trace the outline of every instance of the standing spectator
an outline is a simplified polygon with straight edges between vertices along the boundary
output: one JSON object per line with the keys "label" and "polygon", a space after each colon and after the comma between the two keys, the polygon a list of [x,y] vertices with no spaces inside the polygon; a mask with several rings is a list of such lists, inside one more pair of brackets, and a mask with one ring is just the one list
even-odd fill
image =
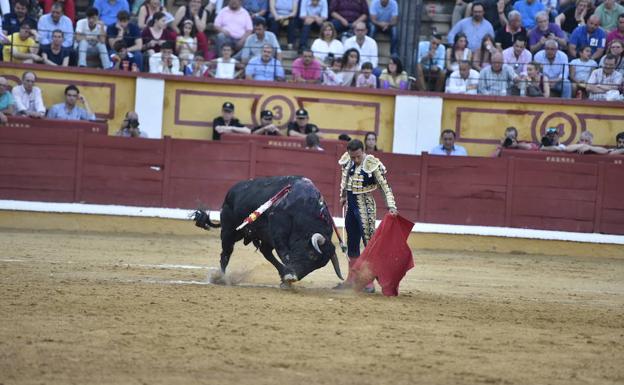
{"label": "standing spectator", "polygon": [[375,75],[373,75],[373,68],[371,62],[366,62],[362,64],[360,73],[356,80],[356,87],[363,88],[377,88],[377,80]]}
{"label": "standing spectator", "polygon": [[228,6],[222,9],[218,14],[214,22],[214,26],[218,33],[216,41],[216,46],[217,52],[221,52],[222,44],[229,43],[238,51],[242,47],[249,35],[251,35],[253,28],[251,18],[246,10],[241,7],[240,0],[229,0]]}
{"label": "standing spectator", "polygon": [[[86,98],[82,95],[79,94],[79,89],[73,84],[66,87],[64,92],[65,96],[65,102],[53,105],[48,111],[47,117],[51,119],[70,120],[94,120],[95,116],[92,111]],[[79,107],[76,105],[78,100],[83,104],[84,108]]]}
{"label": "standing spectator", "polygon": [[330,3],[330,8],[329,10],[332,22],[338,34],[347,33],[359,22],[367,22],[369,14],[369,9],[367,0],[332,0]]}
{"label": "standing spectator", "polygon": [[150,56],[149,61],[149,72],[152,73],[176,75],[183,75],[180,69],[180,62],[178,57],[173,54],[174,50],[174,43],[170,41],[167,41],[162,44],[160,51]]}
{"label": "standing spectator", "polygon": [[309,115],[307,110],[300,108],[295,112],[296,118],[295,122],[290,122],[287,127],[287,135],[297,137],[304,137],[311,133],[320,134],[318,126],[314,124],[309,123]]}
{"label": "standing spectator", "polygon": [[617,27],[613,30],[607,35],[607,43],[606,41],[607,46],[609,45],[611,41],[615,40],[619,40],[624,41],[624,14],[622,14],[618,16],[617,23]]}
{"label": "standing spectator", "polygon": [[470,0],[457,0],[452,15],[452,25],[454,25],[463,18],[470,16],[473,6],[478,3],[484,6],[484,18],[491,23],[495,31],[498,30],[506,25],[508,21],[505,15],[513,10],[512,0],[480,0],[476,1]]}
{"label": "standing spectator", "polygon": [[308,40],[311,29],[316,28],[320,30],[323,25],[326,21],[328,17],[328,7],[327,0],[301,0],[301,8],[299,12],[299,18],[302,25],[301,32],[301,36],[299,45],[300,49],[308,47]]}
{"label": "standing spectator", "polygon": [[587,24],[578,26],[571,35],[568,47],[568,53],[570,57],[575,58],[577,57],[576,47],[589,46],[592,48],[592,59],[599,60],[604,52],[606,41],[606,34],[604,30],[599,27],[600,23],[600,18],[596,15],[592,15],[588,20]]}
{"label": "standing spectator", "polygon": [[620,100],[620,95],[619,90],[622,85],[623,78],[621,72],[615,71],[616,61],[616,57],[610,54],[605,59],[602,67],[592,71],[587,83],[587,90],[589,93],[589,99],[594,100]]}
{"label": "standing spectator", "polygon": [[166,16],[163,12],[158,12],[151,18],[150,25],[143,30],[141,35],[143,43],[143,47],[142,48],[145,54],[149,57],[156,53],[160,52],[161,48],[164,43],[169,42],[173,45],[176,40],[176,35],[174,31],[167,27]]}
{"label": "standing spectator", "polygon": [[598,64],[599,68],[603,66],[604,61],[609,54],[613,55],[616,58],[615,69],[617,71],[624,75],[624,42],[619,40],[614,40],[608,47],[607,54],[603,56]]}
{"label": "standing spectator", "polygon": [[457,94],[465,94],[476,95],[478,91],[479,79],[479,72],[471,68],[471,63],[468,61],[460,61],[458,70],[453,71],[450,76],[445,91],[446,93]]}
{"label": "standing spectator", "polygon": [[106,27],[103,22],[99,19],[98,10],[93,7],[89,7],[86,12],[87,17],[78,21],[76,27],[76,40],[78,48],[78,66],[83,67],[87,67],[87,55],[93,53],[99,54],[102,68],[107,69],[111,67],[108,53],[106,45]]}
{"label": "standing spectator", "polygon": [[107,28],[108,44],[113,49],[118,41],[123,41],[132,63],[136,64],[137,68],[141,71],[143,70],[143,56],[142,54],[143,42],[141,38],[141,32],[136,24],[130,21],[130,14],[126,11],[120,11],[117,15],[117,19],[115,23],[108,26]]}
{"label": "standing spectator", "polygon": [[392,55],[398,55],[398,43],[399,37],[398,32],[399,10],[396,0],[373,0],[370,6],[370,29],[369,36],[373,39],[378,32],[389,34],[391,43],[390,51]]}
{"label": "standing spectator", "polygon": [[197,51],[198,47],[197,31],[192,20],[187,19],[183,21],[182,32],[176,39],[176,52],[178,57],[181,61],[181,64],[183,68],[193,60]]}
{"label": "standing spectator", "polygon": [[[586,88],[587,82],[592,71],[598,67],[598,65],[595,60],[591,59],[591,48],[587,46],[579,48],[579,57],[571,61],[569,67],[570,77],[572,84],[572,94],[579,96],[579,92],[581,92],[580,96],[587,96],[587,92]],[[622,42],[616,40],[615,42],[619,42],[620,47],[622,46]]]}
{"label": "standing spectator", "polygon": [[[550,97],[550,86],[548,77],[541,73],[541,64],[534,62],[532,62],[527,65],[527,73],[525,78],[521,80],[521,86],[525,86],[525,96],[534,97]],[[518,87],[514,87],[513,94],[518,96],[521,93]]]}
{"label": "standing spectator", "polygon": [[211,63],[211,70],[210,72],[213,77],[219,79],[234,79],[239,77],[242,71],[237,71],[238,62],[232,57],[233,51],[232,46],[228,44],[224,44],[222,47],[221,57],[214,59]]}
{"label": "standing spectator", "polygon": [[360,55],[358,49],[352,48],[346,51],[342,56],[340,72],[337,77],[341,80],[341,85],[349,87],[354,86],[358,73],[360,69]]}
{"label": "standing spectator", "polygon": [[560,49],[564,49],[567,45],[567,38],[564,32],[554,23],[550,23],[546,12],[539,12],[536,16],[536,26],[529,34],[529,45],[531,53],[535,54],[537,52],[543,49],[545,42],[549,39],[555,40],[559,45]]}
{"label": "standing spectator", "polygon": [[528,35],[527,29],[522,25],[522,18],[520,12],[513,10],[508,13],[508,23],[496,31],[495,42],[500,45],[503,50],[508,48],[512,46],[517,36],[523,36],[526,38]]}
{"label": "standing spectator", "polygon": [[329,22],[324,22],[321,27],[319,36],[313,43],[311,49],[318,60],[325,63],[329,54],[331,59],[335,59],[339,60],[342,56],[344,52],[344,47],[341,41],[337,39],[337,35],[336,30],[333,24]]}
{"label": "standing spectator", "polygon": [[535,18],[538,12],[546,11],[544,5],[538,0],[519,0],[514,3],[514,9],[520,13],[522,17],[522,23],[527,29],[531,29],[535,27]]}
{"label": "standing spectator", "polygon": [[503,58],[502,53],[496,52],[492,57],[492,61],[491,65],[481,71],[479,77],[478,93],[484,95],[504,96],[510,94],[509,90],[513,83],[519,78],[510,66],[503,64]]}
{"label": "standing spectator", "polygon": [[351,37],[345,41],[344,46],[345,50],[353,48],[358,50],[362,62],[371,62],[374,68],[378,68],[378,47],[375,40],[367,36],[367,32],[366,23],[362,22],[358,22],[354,24],[355,36]]}
{"label": "standing spectator", "polygon": [[448,129],[442,131],[440,138],[441,144],[435,147],[430,151],[430,155],[457,156],[468,156],[467,152],[464,147],[455,144],[456,136],[455,131]]}
{"label": "standing spectator", "polygon": [[301,56],[292,63],[292,71],[293,79],[295,82],[310,83],[320,83],[321,79],[322,67],[320,63],[315,59],[311,50],[309,49],[304,49],[301,54]]}
{"label": "standing spectator", "polygon": [[495,45],[494,38],[490,35],[486,35],[483,39],[479,48],[473,55],[473,68],[479,71],[481,71],[491,65],[492,57],[493,53],[499,52]]}
{"label": "standing spectator", "polygon": [[212,124],[213,130],[212,140],[220,140],[223,133],[251,134],[251,130],[242,124],[239,119],[234,117],[235,106],[230,102],[225,102],[222,106],[222,115],[214,119]]}
{"label": "standing spectator", "polygon": [[371,131],[372,132],[368,132],[365,134],[364,143],[364,151],[365,153],[369,153],[378,151],[382,151],[377,147],[377,135],[376,133]]}
{"label": "standing spectator", "polygon": [[465,33],[459,33],[455,35],[454,40],[453,46],[446,49],[446,63],[447,75],[459,69],[459,63],[463,61],[472,61],[472,54],[471,50],[467,46],[467,39]]}
{"label": "standing spectator", "polygon": [[580,25],[585,25],[593,12],[592,8],[593,0],[576,0],[576,3],[567,7],[555,18],[555,22],[562,30],[568,34],[570,34]]}
{"label": "standing spectator", "polygon": [[95,0],[93,5],[98,11],[101,19],[107,26],[116,23],[118,14],[122,11],[129,12],[129,5],[127,0]]}
{"label": "standing spectator", "polygon": [[260,124],[251,130],[251,133],[257,135],[261,135],[278,136],[282,135],[280,130],[273,122],[273,115],[272,111],[268,110],[263,110],[260,114],[260,120],[261,120]]}
{"label": "standing spectator", "polygon": [[18,115],[24,115],[33,118],[41,118],[45,116],[46,109],[42,97],[41,89],[35,86],[36,76],[34,72],[28,71],[23,73],[22,78],[22,84],[18,86],[13,87],[12,93],[15,103],[15,108]]}
{"label": "standing spectator", "polygon": [[616,135],[616,147],[612,149],[609,151],[609,155],[623,155],[624,153],[624,132],[621,132]]}
{"label": "standing spectator", "polygon": [[162,4],[160,0],[145,0],[139,9],[137,19],[137,23],[140,29],[143,30],[151,25],[150,23],[155,15],[158,13],[166,14],[167,12],[166,8]]}
{"label": "standing spectator", "polygon": [[7,123],[7,115],[13,115],[15,111],[15,102],[12,94],[9,90],[9,85],[7,79],[3,77],[0,77],[0,123],[5,124]]}
{"label": "standing spectator", "polygon": [[24,63],[43,63],[43,58],[37,54],[38,48],[37,43],[32,35],[30,25],[28,21],[24,21],[20,27],[19,32],[14,33],[8,37],[8,41],[3,48],[3,62]]}
{"label": "standing spectator", "polygon": [[194,29],[194,37],[197,41],[196,46],[196,51],[207,53],[208,47],[208,40],[205,33],[204,34],[207,25],[209,12],[207,11],[206,7],[202,7],[202,0],[189,0],[186,4],[179,7],[175,15],[173,23],[173,29],[178,35],[182,34],[184,26],[190,21]]}
{"label": "standing spectator", "polygon": [[512,67],[515,73],[519,76],[526,76],[526,70],[527,64],[532,61],[532,56],[529,50],[526,49],[526,37],[522,35],[518,35],[512,47],[506,49],[502,52],[504,61],[504,63]]}
{"label": "standing spectator", "polygon": [[266,23],[265,19],[261,17],[256,17],[253,22],[254,28],[254,33],[253,33],[247,37],[240,55],[242,63],[244,64],[248,63],[251,58],[260,57],[262,53],[262,49],[264,45],[270,45],[275,51],[278,60],[282,61],[282,52],[276,35],[271,32],[266,30]]}
{"label": "standing spectator", "polygon": [[558,43],[554,40],[548,40],[544,44],[545,48],[534,55],[534,61],[538,63],[542,66],[543,73],[548,77],[550,84],[550,90],[561,93],[562,98],[571,98],[571,84],[568,78],[568,58],[566,54],[559,50]]}
{"label": "standing spectator", "polygon": [[263,47],[261,56],[252,58],[245,68],[245,75],[247,80],[270,81],[281,81],[285,80],[285,73],[283,68],[281,62],[273,57],[274,51],[272,45],[265,44]]}
{"label": "standing spectator", "polygon": [[429,41],[424,41],[420,42],[418,47],[417,68],[417,81],[418,89],[422,91],[430,91],[430,83],[434,82],[434,91],[442,92],[445,82],[445,51],[444,47],[441,43],[441,36],[437,34],[433,34]]}
{"label": "standing spectator", "polygon": [[[43,3],[43,13],[47,14],[51,12],[55,4],[59,4],[62,8],[63,14],[67,16],[70,20],[73,26],[76,20],[76,9],[74,0],[39,0],[39,4]],[[33,11],[35,11],[31,9],[31,16]]]}
{"label": "standing spectator", "polygon": [[40,17],[37,28],[39,39],[39,43],[42,45],[47,45],[51,44],[52,36],[52,31],[59,30],[63,32],[64,40],[62,46],[68,48],[72,49],[74,41],[74,31],[72,22],[68,17],[63,15],[63,6],[59,3],[54,3],[51,8],[51,12]]}
{"label": "standing spectator", "polygon": [[614,0],[605,0],[602,4],[597,7],[594,13],[600,20],[599,24],[606,32],[610,32],[616,29],[618,21],[617,20],[619,15],[624,14],[624,6],[621,5]]}
{"label": "standing spectator", "polygon": [[116,136],[127,137],[136,138],[134,137],[143,138],[148,138],[148,136],[145,132],[140,130],[140,124],[138,114],[134,111],[127,112],[124,120],[119,130],[117,131]]}
{"label": "standing spectator", "polygon": [[475,3],[472,7],[472,17],[468,17],[461,20],[456,24],[453,27],[447,36],[448,41],[454,41],[454,36],[458,33],[462,32],[467,36],[468,42],[468,46],[473,53],[478,49],[481,42],[486,35],[494,36],[495,33],[491,23],[484,19],[484,6],[480,3]]}
{"label": "standing spectator", "polygon": [[406,71],[404,71],[402,63],[398,56],[391,56],[389,64],[388,62],[387,68],[383,70],[379,78],[380,88],[385,89],[397,89],[406,90],[408,89],[409,79],[408,75]]}
{"label": "standing spectator", "polygon": [[31,26],[31,32],[34,36],[35,40],[38,40],[37,31],[37,21],[28,15],[28,10],[29,4],[28,0],[16,0],[14,4],[14,12],[5,14],[1,24],[4,35],[9,36],[19,31],[21,25],[26,21]]}
{"label": "standing spectator", "polygon": [[63,32],[60,30],[54,30],[52,33],[52,37],[51,44],[43,46],[41,46],[40,50],[43,61],[46,65],[59,66],[68,67],[72,50],[63,46],[64,36]]}
{"label": "standing spectator", "polygon": [[269,15],[268,19],[269,25],[269,29],[277,36],[279,36],[280,27],[287,27],[287,47],[289,51],[293,49],[296,36],[297,19],[298,11],[298,0],[269,0]]}
{"label": "standing spectator", "polygon": [[259,17],[265,18],[267,17],[269,0],[243,0],[242,6],[250,13],[252,20]]}

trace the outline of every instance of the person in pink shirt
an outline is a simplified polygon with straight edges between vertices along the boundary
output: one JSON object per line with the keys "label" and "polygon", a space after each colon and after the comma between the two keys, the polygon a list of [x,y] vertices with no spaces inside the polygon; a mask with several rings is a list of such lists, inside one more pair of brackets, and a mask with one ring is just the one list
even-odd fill
{"label": "person in pink shirt", "polygon": [[292,71],[293,78],[295,82],[308,83],[320,83],[321,81],[322,68],[320,63],[314,58],[312,50],[307,48],[302,51],[301,56],[293,62]]}
{"label": "person in pink shirt", "polygon": [[357,77],[356,82],[356,87],[365,88],[377,88],[377,79],[375,75],[373,75],[373,68],[372,63],[368,62],[362,63],[361,72]]}
{"label": "person in pink shirt", "polygon": [[610,42],[614,40],[620,40],[624,41],[624,14],[622,14],[618,16],[617,25],[616,29],[610,32],[607,36],[606,46],[609,46]]}
{"label": "person in pink shirt", "polygon": [[230,0],[227,7],[223,8],[218,14],[214,22],[214,26],[218,33],[216,40],[216,46],[217,52],[221,52],[222,47],[226,42],[234,46],[236,51],[240,50],[245,42],[246,38],[252,33],[253,29],[252,21],[250,15],[245,9],[241,7],[241,0]]}

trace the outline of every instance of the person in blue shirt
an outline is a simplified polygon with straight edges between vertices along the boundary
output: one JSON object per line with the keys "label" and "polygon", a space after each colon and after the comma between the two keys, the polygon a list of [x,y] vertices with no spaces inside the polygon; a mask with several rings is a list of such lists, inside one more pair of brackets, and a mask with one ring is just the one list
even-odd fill
{"label": "person in blue shirt", "polygon": [[124,11],[129,12],[129,5],[127,0],[95,0],[93,5],[99,12],[100,18],[106,26],[113,24],[117,21],[117,16],[120,11]]}
{"label": "person in blue shirt", "polygon": [[535,18],[538,12],[544,11],[545,7],[540,0],[519,0],[514,5],[514,9],[521,13],[522,19],[522,24],[527,30],[531,29],[535,27]]}
{"label": "person in blue shirt", "polygon": [[263,47],[261,56],[256,56],[249,61],[245,69],[246,80],[273,81],[281,81],[285,80],[285,73],[281,63],[273,57],[274,50],[272,46],[266,43]]}
{"label": "person in blue shirt", "polygon": [[373,0],[369,9],[370,14],[369,35],[372,39],[377,32],[386,33],[390,35],[391,43],[391,55],[398,55],[398,29],[399,9],[396,0]]}
{"label": "person in blue shirt", "polygon": [[545,48],[535,54],[533,60],[542,66],[542,73],[547,76],[550,83],[550,90],[560,93],[562,98],[571,98],[571,83],[568,76],[569,72],[568,58],[566,54],[559,50],[558,42],[553,39],[550,39],[545,42],[544,46]]}
{"label": "person in blue shirt", "polygon": [[38,32],[40,45],[47,45],[51,44],[53,31],[58,30],[62,31],[64,36],[63,47],[73,49],[74,37],[74,29],[72,21],[68,17],[63,14],[63,5],[60,3],[56,3],[52,5],[51,12],[40,17],[37,28]]}
{"label": "person in blue shirt", "polygon": [[484,19],[485,11],[484,4],[477,2],[471,7],[472,16],[460,20],[449,32],[447,36],[447,41],[452,43],[456,34],[463,32],[467,37],[468,43],[468,47],[472,52],[476,52],[480,47],[482,40],[486,35],[495,36],[495,33],[492,25],[488,20]]}
{"label": "person in blue shirt", "polygon": [[420,91],[427,91],[431,90],[429,86],[430,82],[435,82],[434,91],[443,92],[445,83],[446,72],[444,71],[445,65],[445,48],[441,43],[441,36],[438,34],[433,34],[429,41],[420,42],[418,47],[417,66],[417,84]]}
{"label": "person in blue shirt", "polygon": [[[95,116],[92,111],[85,97],[79,94],[79,89],[73,84],[66,87],[64,92],[65,96],[65,102],[54,105],[48,111],[47,117],[51,119],[70,120],[94,120]],[[84,108],[79,107],[76,105],[79,100],[83,104]]]}
{"label": "person in blue shirt", "polygon": [[603,29],[599,27],[600,23],[600,18],[596,15],[589,16],[590,17],[585,25],[580,25],[575,29],[570,37],[568,47],[568,54],[573,58],[577,58],[577,47],[589,46],[592,50],[592,54],[591,59],[599,61],[603,54],[604,54],[607,34]]}
{"label": "person in blue shirt", "polygon": [[468,156],[467,152],[464,147],[455,144],[456,135],[454,131],[449,129],[446,129],[442,131],[440,138],[441,140],[441,144],[436,146],[430,151],[430,155],[455,156]]}

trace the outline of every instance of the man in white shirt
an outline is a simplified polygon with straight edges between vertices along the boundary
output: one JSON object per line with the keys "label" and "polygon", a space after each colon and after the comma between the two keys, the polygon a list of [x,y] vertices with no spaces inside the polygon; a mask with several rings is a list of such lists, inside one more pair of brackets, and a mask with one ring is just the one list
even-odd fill
{"label": "man in white shirt", "polygon": [[110,68],[110,60],[106,45],[106,33],[107,29],[103,22],[99,18],[99,11],[94,7],[89,7],[86,12],[86,18],[78,21],[76,25],[76,39],[78,51],[78,66],[83,67],[87,67],[87,56],[90,52],[99,54],[102,68],[106,69]]}
{"label": "man in white shirt", "polygon": [[620,100],[619,90],[622,84],[623,80],[622,74],[618,71],[615,71],[615,64],[617,59],[613,54],[608,54],[604,59],[602,68],[599,68],[593,71],[588,79],[586,88],[589,93],[589,99],[594,100]]}
{"label": "man in white shirt", "polygon": [[184,75],[180,70],[180,63],[178,58],[173,53],[174,43],[171,41],[167,41],[161,45],[161,51],[149,57],[149,72],[154,73],[176,75]]}
{"label": "man in white shirt", "polygon": [[479,72],[471,68],[471,65],[469,61],[461,61],[459,64],[459,70],[454,71],[449,77],[445,92],[455,94],[467,94],[476,95],[478,90],[479,76]]}
{"label": "man in white shirt", "polygon": [[357,49],[360,54],[360,63],[371,62],[374,68],[378,68],[378,47],[375,40],[367,36],[367,30],[366,23],[362,22],[356,22],[353,28],[356,35],[346,40],[344,44],[344,51],[353,48]]}
{"label": "man in white shirt", "polygon": [[34,118],[41,118],[45,116],[46,110],[42,97],[41,91],[39,87],[34,86],[36,79],[34,72],[28,71],[23,73],[22,78],[22,84],[18,86],[13,87],[12,92],[15,103],[17,114],[28,116]]}

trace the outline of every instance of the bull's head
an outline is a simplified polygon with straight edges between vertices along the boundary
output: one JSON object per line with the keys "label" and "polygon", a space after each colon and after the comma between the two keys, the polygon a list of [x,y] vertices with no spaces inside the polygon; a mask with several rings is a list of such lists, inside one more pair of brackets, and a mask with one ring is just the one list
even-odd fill
{"label": "bull's head", "polygon": [[331,233],[324,235],[318,232],[312,234],[308,237],[296,240],[291,243],[291,248],[287,263],[287,268],[291,270],[295,275],[298,281],[313,271],[324,266],[331,261],[336,274],[340,279],[343,279],[336,254],[335,247],[331,241]]}

